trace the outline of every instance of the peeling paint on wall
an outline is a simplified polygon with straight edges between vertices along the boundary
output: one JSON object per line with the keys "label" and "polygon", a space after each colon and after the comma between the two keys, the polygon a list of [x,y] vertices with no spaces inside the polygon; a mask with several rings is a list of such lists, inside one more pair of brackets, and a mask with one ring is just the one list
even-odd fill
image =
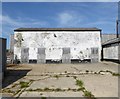
{"label": "peeling paint on wall", "polygon": [[[21,48],[24,47],[29,48],[29,59],[37,59],[37,55],[36,54],[38,50],[38,48],[45,48],[46,59],[58,60],[62,59],[62,55],[63,51],[62,48],[69,47],[71,54],[70,52],[71,57],[69,58],[74,59],[90,59],[91,57],[91,48],[93,47],[97,47],[99,50],[99,61],[101,57],[101,44],[100,31],[81,31],[71,32],[73,31],[49,31],[45,32],[43,31],[37,32],[31,31],[33,32],[21,32],[21,34],[18,33],[20,32],[15,32],[16,37],[17,35],[17,39],[19,42],[19,44],[17,44],[22,46],[14,46],[14,51],[16,55],[17,55],[19,59],[21,58],[20,51]],[[23,39],[24,41],[21,40]],[[31,50],[34,49],[36,50]]]}
{"label": "peeling paint on wall", "polygon": [[16,36],[15,39],[16,43],[15,41],[15,46],[17,47],[21,47],[22,45],[22,41],[24,41],[21,33],[18,33],[14,36]]}

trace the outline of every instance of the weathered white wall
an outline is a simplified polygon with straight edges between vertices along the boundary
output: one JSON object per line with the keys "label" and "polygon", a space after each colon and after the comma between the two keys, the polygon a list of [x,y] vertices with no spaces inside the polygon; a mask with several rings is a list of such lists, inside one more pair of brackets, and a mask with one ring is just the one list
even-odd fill
{"label": "weathered white wall", "polygon": [[[71,51],[71,59],[82,59],[82,58],[86,59],[90,59],[91,49],[91,47],[98,47],[99,49],[99,60],[101,57],[101,44],[100,31],[46,31],[35,32],[31,31],[33,32],[15,32],[15,37],[16,43],[14,47],[14,54],[17,55],[18,59],[21,59],[21,48],[24,47],[28,47],[29,49],[29,59],[37,59],[37,48],[41,48],[42,47],[46,48],[45,52],[46,54],[46,59],[61,59],[62,57],[62,48],[66,47],[70,47]],[[23,42],[22,40],[23,38]]]}
{"label": "weathered white wall", "polygon": [[118,59],[116,60],[120,59],[118,57],[119,55],[118,50],[119,52],[118,48],[118,44],[114,44],[108,47],[104,48],[103,49],[103,58],[106,59]]}

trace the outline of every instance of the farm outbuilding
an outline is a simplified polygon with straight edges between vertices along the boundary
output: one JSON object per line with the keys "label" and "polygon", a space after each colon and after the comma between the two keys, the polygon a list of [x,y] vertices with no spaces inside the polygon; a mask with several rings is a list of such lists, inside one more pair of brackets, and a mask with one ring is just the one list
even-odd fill
{"label": "farm outbuilding", "polygon": [[39,63],[56,62],[61,63],[59,62],[66,63],[77,62],[88,61],[95,62],[99,62],[101,58],[101,29],[95,28],[19,28],[14,30],[14,45],[13,49],[14,53],[14,60],[18,60],[22,63]]}
{"label": "farm outbuilding", "polygon": [[113,61],[119,63],[120,63],[120,51],[119,53],[120,49],[120,38],[117,38],[109,40],[102,44],[102,51],[103,55],[102,56],[103,60],[109,61]]}

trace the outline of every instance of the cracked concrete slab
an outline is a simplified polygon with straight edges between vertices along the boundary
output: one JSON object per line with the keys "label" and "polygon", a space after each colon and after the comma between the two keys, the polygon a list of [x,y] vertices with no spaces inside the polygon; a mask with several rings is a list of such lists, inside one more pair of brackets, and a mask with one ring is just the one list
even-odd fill
{"label": "cracked concrete slab", "polygon": [[24,92],[19,96],[22,97],[83,97],[83,93],[81,92]]}
{"label": "cracked concrete slab", "polygon": [[60,77],[58,78],[52,77],[50,78],[45,79],[43,80],[35,81],[26,89],[37,89],[42,88],[43,89],[47,87],[48,88],[55,88],[68,89],[68,88],[75,89],[80,88],[74,84],[76,84],[75,79],[72,78],[74,77]]}
{"label": "cracked concrete slab", "polygon": [[[101,74],[94,74],[94,72],[104,71],[109,70],[109,71],[117,73],[118,71],[118,64],[110,62],[100,62],[102,63],[98,63],[90,64],[92,63],[80,64],[24,64],[13,67],[8,67],[9,72],[5,79],[4,84],[4,89],[10,88],[9,89],[17,92],[18,86],[19,85],[15,86],[13,85],[18,84],[22,81],[27,82],[31,82],[31,84],[22,92],[20,96],[27,97],[25,96],[32,97],[38,97],[42,96],[51,97],[61,97],[59,96],[67,97],[71,97],[73,96],[78,97],[76,96],[80,97],[84,94],[81,91],[77,92],[70,91],[60,92],[45,92],[43,91],[41,92],[32,91],[32,92],[26,90],[30,89],[34,89],[43,88],[43,89],[47,87],[50,88],[55,88],[53,89],[59,88],[63,89],[67,88],[75,89],[79,88],[76,84],[75,78],[69,76],[75,76],[83,81],[85,85],[84,86],[87,90],[92,92],[92,94],[96,97],[117,97],[118,95],[118,76],[114,76],[112,75],[108,72],[101,72]],[[87,74],[86,72],[87,69],[90,72],[88,73]],[[59,77],[55,77],[56,75],[61,76]],[[92,71],[93,71],[93,73],[91,74],[89,74]],[[86,73],[85,75],[81,73]],[[65,74],[63,75],[58,75],[60,74]],[[80,75],[78,74],[80,73],[82,74]],[[76,74],[78,75],[73,75]]]}
{"label": "cracked concrete slab", "polygon": [[82,76],[77,76],[77,78],[82,80],[84,83],[85,88],[93,93],[96,97],[101,97],[99,96],[104,97],[118,97],[118,77],[109,75],[83,75],[85,76],[80,75]]}

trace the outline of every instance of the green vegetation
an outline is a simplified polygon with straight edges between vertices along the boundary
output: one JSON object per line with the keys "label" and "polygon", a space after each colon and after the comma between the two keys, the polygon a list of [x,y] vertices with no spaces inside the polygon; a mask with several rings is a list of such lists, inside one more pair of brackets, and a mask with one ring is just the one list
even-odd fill
{"label": "green vegetation", "polygon": [[45,89],[44,87],[44,91],[49,91],[50,89],[46,87]]}
{"label": "green vegetation", "polygon": [[29,87],[29,82],[24,82],[22,81],[20,82],[21,88],[24,88]]}
{"label": "green vegetation", "polygon": [[62,91],[62,89],[58,88],[57,87],[56,91]]}
{"label": "green vegetation", "polygon": [[72,77],[75,79],[77,79],[77,77],[75,76]]}
{"label": "green vegetation", "polygon": [[61,76],[57,75],[52,76],[55,77],[56,79],[60,79],[58,78]]}
{"label": "green vegetation", "polygon": [[95,99],[94,95],[89,91],[86,90],[84,86],[84,84],[82,80],[76,80],[76,86],[77,84],[80,88],[77,89],[77,91],[81,91],[85,94],[83,95],[89,99]]}
{"label": "green vegetation", "polygon": [[79,87],[83,87],[84,84],[82,80],[76,80],[76,85],[81,86]]}
{"label": "green vegetation", "polygon": [[95,95],[91,95],[93,94],[89,91],[85,90],[84,92],[84,96],[89,98],[90,99],[95,99],[94,96]]}
{"label": "green vegetation", "polygon": [[112,73],[113,76],[120,76],[120,74],[118,73]]}
{"label": "green vegetation", "polygon": [[41,99],[48,99],[45,97],[41,97]]}

